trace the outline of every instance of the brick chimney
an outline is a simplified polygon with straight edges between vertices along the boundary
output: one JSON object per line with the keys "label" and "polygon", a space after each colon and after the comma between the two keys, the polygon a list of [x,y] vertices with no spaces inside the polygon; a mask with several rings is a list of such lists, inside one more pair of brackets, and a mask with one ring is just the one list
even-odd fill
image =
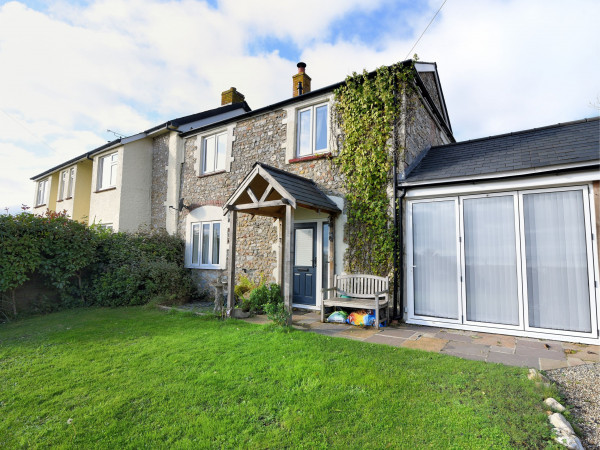
{"label": "brick chimney", "polygon": [[311,91],[311,79],[305,72],[306,64],[303,62],[299,62],[297,65],[298,69],[298,73],[293,76],[293,97],[297,97],[299,95],[306,94]]}
{"label": "brick chimney", "polygon": [[244,95],[237,91],[235,87],[231,87],[231,88],[227,90],[222,92],[221,97],[222,95],[221,105],[223,106],[235,103],[239,103],[244,101],[245,99]]}

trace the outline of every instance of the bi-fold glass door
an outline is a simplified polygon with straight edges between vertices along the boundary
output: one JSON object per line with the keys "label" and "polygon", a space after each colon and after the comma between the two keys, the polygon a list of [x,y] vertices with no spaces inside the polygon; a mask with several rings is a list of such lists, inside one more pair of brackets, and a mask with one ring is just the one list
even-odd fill
{"label": "bi-fold glass door", "polygon": [[407,249],[409,270],[408,290],[412,295],[408,318],[429,321],[587,337],[597,335],[596,310],[590,213],[587,187],[551,189],[508,192],[411,201],[408,208],[409,220]]}

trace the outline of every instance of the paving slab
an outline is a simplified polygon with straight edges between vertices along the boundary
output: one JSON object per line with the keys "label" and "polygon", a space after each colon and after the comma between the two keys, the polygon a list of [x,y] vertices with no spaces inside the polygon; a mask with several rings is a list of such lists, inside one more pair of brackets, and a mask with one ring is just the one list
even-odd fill
{"label": "paving slab", "polygon": [[500,346],[490,345],[490,352],[494,352],[508,354],[514,354],[515,350],[514,347],[504,347]]}
{"label": "paving slab", "polygon": [[517,355],[513,354],[507,354],[494,352],[490,352],[487,358],[487,362],[491,362],[500,363],[507,365],[525,367],[529,367],[539,369],[539,357]]}
{"label": "paving slab", "polygon": [[600,362],[600,355],[598,351],[596,351],[589,349],[583,349],[574,354],[570,355],[573,357],[589,362]]}
{"label": "paving slab", "polygon": [[477,333],[473,338],[473,343],[477,343],[483,345],[488,345],[493,346],[510,348],[514,349],[516,344],[516,338],[512,336],[503,335],[497,334],[481,333]]}
{"label": "paving slab", "polygon": [[451,341],[455,341],[469,343],[473,341],[472,337],[468,335],[461,334],[446,330],[443,330],[437,333],[436,333],[435,337],[442,339],[445,339]]}
{"label": "paving slab", "polygon": [[560,360],[566,361],[566,356],[563,350],[560,351],[548,350],[545,348],[539,348],[523,347],[518,341],[515,351],[515,355],[524,356],[531,356],[541,358]]}
{"label": "paving slab", "polygon": [[546,359],[546,358],[541,357],[539,358],[540,368],[542,370],[547,370],[563,368],[568,367],[569,365],[567,360]]}
{"label": "paving slab", "polygon": [[359,340],[363,340],[374,335],[378,333],[377,329],[371,328],[352,327],[340,332],[337,336],[353,339]]}
{"label": "paving slab", "polygon": [[404,347],[423,350],[436,352],[440,352],[440,351],[448,342],[447,340],[435,338],[427,337],[423,337],[417,340],[408,339],[401,345]]}
{"label": "paving slab", "polygon": [[402,328],[395,328],[392,327],[388,328],[384,328],[381,330],[381,334],[387,336],[397,337],[404,338],[409,338],[416,334],[417,333],[413,330],[406,329]]}
{"label": "paving slab", "polygon": [[455,341],[451,341],[442,349],[442,353],[449,353],[466,355],[475,356],[480,356],[485,359],[489,352],[489,346],[475,344],[471,344],[463,342]]}
{"label": "paving slab", "polygon": [[383,344],[397,347],[401,346],[406,340],[405,338],[385,336],[385,335],[379,333],[365,339],[364,342]]}
{"label": "paving slab", "polygon": [[517,346],[519,347],[537,349],[546,349],[557,350],[561,348],[560,342],[552,341],[542,340],[531,338],[517,338]]}
{"label": "paving slab", "polygon": [[567,361],[570,368],[571,367],[586,364],[586,362],[578,358],[572,357],[567,357]]}
{"label": "paving slab", "polygon": [[[319,334],[333,337],[338,336],[341,330],[323,329],[314,328],[309,331]],[[309,330],[304,330],[307,331]]]}

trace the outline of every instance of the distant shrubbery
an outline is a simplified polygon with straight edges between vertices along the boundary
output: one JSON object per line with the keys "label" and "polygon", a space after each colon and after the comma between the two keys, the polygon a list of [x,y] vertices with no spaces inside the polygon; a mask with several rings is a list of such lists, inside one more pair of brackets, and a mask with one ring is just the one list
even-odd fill
{"label": "distant shrubbery", "polygon": [[13,315],[18,314],[14,290],[26,283],[34,273],[48,285],[56,289],[59,295],[59,301],[45,308],[49,310],[88,305],[111,306],[140,305],[160,297],[162,303],[184,303],[194,294],[193,283],[187,271],[183,266],[184,244],[182,240],[163,231],[141,231],[134,233],[114,233],[97,226],[90,227],[67,218],[64,213],[47,212],[43,217],[24,212],[16,216],[0,215],[0,289],[5,313]]}

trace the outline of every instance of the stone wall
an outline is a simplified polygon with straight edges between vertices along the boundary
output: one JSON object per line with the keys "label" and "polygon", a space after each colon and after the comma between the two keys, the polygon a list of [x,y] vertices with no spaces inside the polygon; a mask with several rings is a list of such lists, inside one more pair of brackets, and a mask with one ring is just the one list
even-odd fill
{"label": "stone wall", "polygon": [[[330,158],[311,159],[287,164],[285,147],[287,132],[285,110],[276,110],[238,122],[233,131],[232,161],[230,171],[200,176],[196,172],[196,161],[199,156],[197,136],[186,139],[184,161],[181,182],[181,195],[186,205],[190,205],[191,209],[206,205],[222,206],[258,161],[313,180],[325,194],[344,196],[342,177]],[[277,267],[277,255],[273,248],[278,238],[276,222],[273,218],[238,214],[236,272],[239,276],[244,273],[256,280],[263,274],[268,282],[274,282],[273,274]],[[215,277],[212,270],[195,270],[200,290],[211,294],[210,283]],[[185,238],[187,209],[180,214],[178,231],[181,236]],[[222,242],[226,242],[227,237],[222,236]]]}
{"label": "stone wall", "polygon": [[443,143],[438,125],[428,108],[421,103],[416,94],[413,94],[407,103],[408,110],[404,127],[400,127],[401,131],[400,139],[404,144],[405,150],[404,159],[404,170],[419,156],[419,154],[433,146],[442,145]]}
{"label": "stone wall", "polygon": [[441,101],[436,82],[434,72],[423,72],[419,74],[426,87],[428,92],[433,100],[439,111],[439,112],[443,114],[443,110]]}
{"label": "stone wall", "polygon": [[166,228],[166,217],[165,204],[167,193],[167,171],[169,151],[169,134],[167,133],[153,139],[152,152],[151,209],[151,226],[153,229]]}

